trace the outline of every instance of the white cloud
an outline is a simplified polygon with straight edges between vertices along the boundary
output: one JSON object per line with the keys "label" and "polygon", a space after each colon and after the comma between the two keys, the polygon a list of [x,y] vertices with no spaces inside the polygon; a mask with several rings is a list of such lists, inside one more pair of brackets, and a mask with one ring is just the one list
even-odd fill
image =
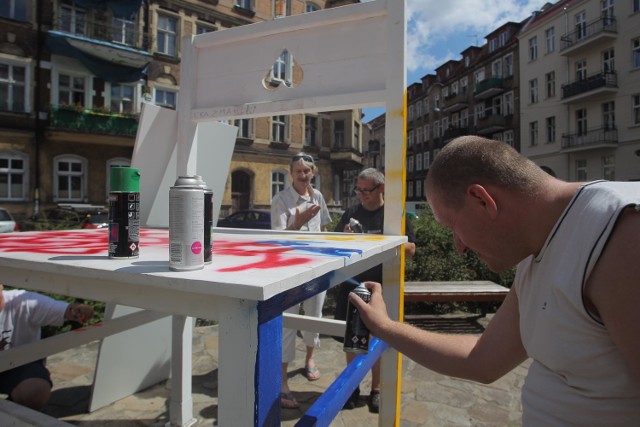
{"label": "white cloud", "polygon": [[407,0],[407,71],[429,73],[449,59],[461,59],[460,52],[470,45],[484,45],[486,35],[508,21],[520,22],[548,1],[542,0]]}

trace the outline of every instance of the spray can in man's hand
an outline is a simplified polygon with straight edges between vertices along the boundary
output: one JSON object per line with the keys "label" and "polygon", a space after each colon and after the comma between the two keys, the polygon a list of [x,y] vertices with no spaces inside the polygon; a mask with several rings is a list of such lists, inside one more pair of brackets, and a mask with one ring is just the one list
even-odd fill
{"label": "spray can in man's hand", "polygon": [[355,233],[363,233],[364,231],[362,225],[359,221],[354,218],[350,218],[349,223],[351,230]]}
{"label": "spray can in man's hand", "polygon": [[[347,306],[346,327],[343,347],[343,351],[357,353],[368,353],[370,337],[370,332],[362,320],[358,309],[349,301]],[[365,287],[364,283],[360,283],[352,292],[368,304],[371,297],[371,292]]]}

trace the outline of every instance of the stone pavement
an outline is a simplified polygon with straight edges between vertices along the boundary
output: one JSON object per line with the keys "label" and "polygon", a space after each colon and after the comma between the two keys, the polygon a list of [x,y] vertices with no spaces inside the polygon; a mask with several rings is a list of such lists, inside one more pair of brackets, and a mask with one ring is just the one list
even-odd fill
{"label": "stone pavement", "polygon": [[[401,427],[423,426],[444,427],[500,427],[521,425],[520,390],[529,361],[491,385],[482,385],[437,374],[418,365],[405,357],[403,361],[403,372],[401,410]],[[88,427],[103,427],[164,426],[168,421],[168,400],[170,389],[170,381],[163,382],[91,413],[86,414],[97,353],[98,341],[84,346],[49,357],[48,365],[52,373],[54,387],[51,400],[43,412],[77,426]],[[218,353],[217,326],[195,327],[193,346],[193,394],[195,427],[216,425],[217,407],[217,373]],[[329,337],[322,337],[321,347],[314,356],[323,376],[318,381],[310,382],[303,376],[304,344],[298,339],[296,360],[290,365],[290,386],[301,405],[300,410],[283,410],[281,426],[291,427],[339,374],[344,367],[345,359],[340,344]],[[425,316],[411,321],[418,326],[445,332],[480,332],[485,318],[474,316]],[[331,425],[355,427],[378,425],[377,415],[369,413],[366,403],[371,377],[367,376],[361,385],[363,405],[353,410],[343,410]]]}

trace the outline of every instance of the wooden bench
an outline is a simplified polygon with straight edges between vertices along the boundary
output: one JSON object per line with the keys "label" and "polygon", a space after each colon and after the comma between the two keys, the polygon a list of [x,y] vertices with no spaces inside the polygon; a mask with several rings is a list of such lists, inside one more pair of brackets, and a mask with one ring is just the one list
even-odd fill
{"label": "wooden bench", "polygon": [[503,301],[510,289],[490,281],[412,281],[410,282],[405,282],[404,291],[405,302],[416,302],[420,301],[431,302],[460,302],[467,301],[476,302]]}

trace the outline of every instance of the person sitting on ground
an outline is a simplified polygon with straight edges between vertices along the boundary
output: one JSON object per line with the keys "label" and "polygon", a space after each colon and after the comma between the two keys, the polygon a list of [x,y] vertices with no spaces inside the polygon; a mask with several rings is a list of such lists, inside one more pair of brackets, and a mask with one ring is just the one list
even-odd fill
{"label": "person sitting on ground", "polygon": [[456,249],[461,253],[472,251],[495,273],[517,266],[516,275],[508,295],[481,335],[450,335],[431,332],[391,320],[387,314],[380,285],[372,282],[365,284],[372,292],[370,304],[365,304],[355,295],[349,296],[371,333],[423,366],[442,374],[487,383],[495,381],[528,359],[532,359],[522,390],[523,426],[637,426],[640,421],[640,335],[637,324],[637,304],[640,299],[640,182],[568,182],[555,178],[505,143],[475,136],[459,137],[446,145],[431,164],[426,183],[428,200],[437,221],[452,231]]}
{"label": "person sitting on ground", "polygon": [[[93,316],[93,309],[85,304],[67,303],[33,292],[22,290],[6,290],[0,283],[0,351],[7,350],[37,341],[41,338],[41,327],[49,325],[60,326],[67,320],[76,322],[85,323]],[[8,399],[16,403],[39,411],[48,401],[51,393],[52,383],[49,370],[45,367],[45,360],[41,359],[0,373],[0,392],[8,395]]]}

